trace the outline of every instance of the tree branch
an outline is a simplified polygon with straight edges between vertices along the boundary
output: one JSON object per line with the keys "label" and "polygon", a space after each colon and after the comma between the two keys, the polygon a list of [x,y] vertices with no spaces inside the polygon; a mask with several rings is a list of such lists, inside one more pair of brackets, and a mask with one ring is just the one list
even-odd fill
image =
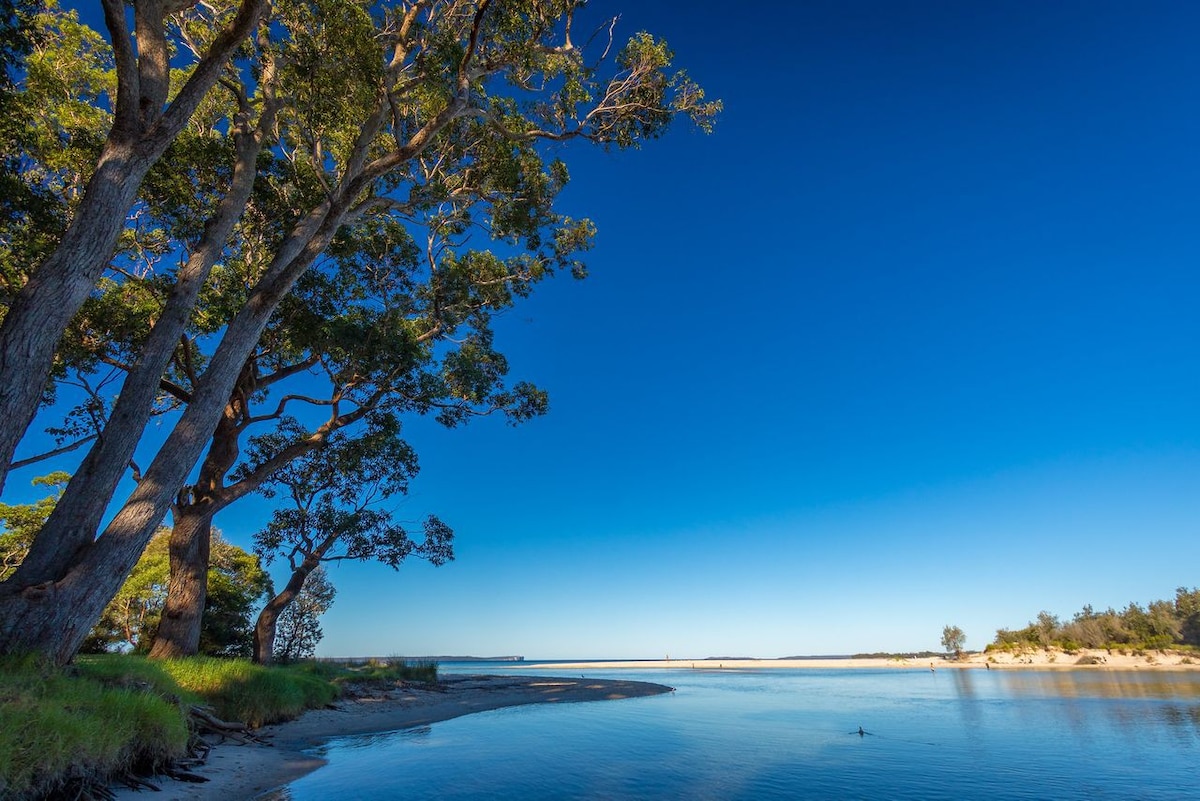
{"label": "tree branch", "polygon": [[87,443],[95,440],[99,436],[96,434],[92,434],[81,439],[69,445],[65,446],[40,454],[12,462],[9,469],[14,470],[28,466],[75,450]]}

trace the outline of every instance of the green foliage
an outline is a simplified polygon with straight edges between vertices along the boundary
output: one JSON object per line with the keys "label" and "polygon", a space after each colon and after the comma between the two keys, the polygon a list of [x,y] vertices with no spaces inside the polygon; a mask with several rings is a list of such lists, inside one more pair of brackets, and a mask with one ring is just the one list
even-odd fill
{"label": "green foliage", "polygon": [[[395,569],[412,554],[439,566],[453,559],[452,530],[432,515],[423,522],[424,540],[416,543],[403,525],[393,520],[391,510],[372,508],[372,504],[406,488],[408,480],[417,471],[415,452],[398,437],[399,423],[392,415],[372,415],[368,433],[354,438],[335,434],[324,448],[297,459],[275,472],[261,490],[270,497],[283,488],[295,505],[276,510],[267,526],[255,535],[256,550],[268,563],[282,552],[295,570],[303,560],[329,561],[345,559],[379,561]],[[258,437],[252,441],[252,449],[272,447],[270,442]]]}
{"label": "green foliage", "polygon": [[[5,88],[0,93],[0,302],[1,312],[32,270],[52,251],[88,176],[109,122],[106,108],[115,86],[108,48],[102,37],[80,22],[76,11],[61,11],[54,2],[41,3],[24,0],[6,7],[0,26],[0,58],[4,63]],[[15,91],[9,82],[17,77]],[[20,64],[20,76],[12,69]]]}
{"label": "green foliage", "polygon": [[1039,613],[1036,621],[1019,630],[999,629],[993,647],[1011,650],[1053,647],[1072,653],[1082,649],[1155,650],[1200,645],[1200,590],[1179,587],[1174,601],[1160,600],[1151,602],[1146,608],[1132,602],[1120,612],[1111,608],[1099,613],[1088,604],[1067,623],[1046,611]]}
{"label": "green foliage", "polygon": [[24,558],[34,538],[50,514],[70,477],[67,473],[60,471],[33,479],[34,486],[45,486],[57,488],[56,492],[31,504],[15,505],[0,503],[0,524],[3,528],[0,532],[0,581],[10,575]]}
{"label": "green foliage", "polygon": [[[253,608],[271,589],[270,578],[253,555],[224,541],[215,531],[212,538],[207,597],[202,623],[200,647],[202,653],[225,656],[248,656],[251,649]],[[122,646],[143,652],[149,649],[161,615],[169,580],[169,529],[162,529],[153,539],[116,596],[109,604],[84,646],[85,652],[96,653]]]}

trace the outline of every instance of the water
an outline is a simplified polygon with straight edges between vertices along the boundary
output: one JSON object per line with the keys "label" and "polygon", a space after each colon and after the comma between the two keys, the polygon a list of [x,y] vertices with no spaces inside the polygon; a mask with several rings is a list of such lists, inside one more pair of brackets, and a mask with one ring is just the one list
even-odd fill
{"label": "water", "polygon": [[[468,716],[418,729],[332,741],[320,751],[330,764],[295,782],[277,796],[282,801],[430,798],[439,799],[1000,799],[1200,799],[1200,675],[1189,673],[985,671],[759,670],[748,671],[626,670],[586,673],[589,678],[645,679],[677,687],[675,694],[610,702],[516,707]],[[475,665],[450,671],[529,673],[528,665]]]}

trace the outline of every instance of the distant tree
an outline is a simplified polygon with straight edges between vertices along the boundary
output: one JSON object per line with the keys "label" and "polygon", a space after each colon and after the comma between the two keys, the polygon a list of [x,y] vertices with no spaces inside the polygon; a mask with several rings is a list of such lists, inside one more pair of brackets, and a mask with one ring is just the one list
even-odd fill
{"label": "distant tree", "polygon": [[[260,491],[272,495],[278,490],[284,490],[294,506],[277,510],[266,527],[256,535],[256,550],[268,563],[282,552],[293,570],[285,588],[268,601],[255,624],[254,660],[264,664],[273,661],[278,619],[300,594],[308,578],[322,563],[345,560],[381,562],[395,569],[409,556],[421,557],[438,566],[453,559],[452,530],[434,515],[423,522],[424,540],[415,543],[402,525],[394,520],[390,511],[378,508],[379,501],[406,491],[408,481],[417,471],[416,454],[399,436],[399,423],[391,414],[375,414],[368,419],[369,433],[352,438],[334,434],[324,448],[294,461],[275,472]],[[272,448],[272,435],[254,440],[254,447]]]}
{"label": "distant tree", "polygon": [[0,503],[0,524],[4,527],[0,533],[0,581],[10,575],[23,560],[36,535],[50,514],[70,477],[68,473],[60,471],[32,480],[34,486],[56,487],[56,492],[31,504],[12,505]]}
{"label": "distant tree", "polygon": [[960,627],[948,625],[943,628],[941,643],[948,653],[952,653],[956,658],[960,657],[965,645],[966,637]]}
{"label": "distant tree", "polygon": [[1189,645],[1200,645],[1200,591],[1195,588],[1189,590],[1183,586],[1176,589],[1175,612],[1180,624],[1182,642]]}
{"label": "distant tree", "polygon": [[288,663],[313,656],[317,645],[323,637],[323,631],[320,625],[320,616],[331,606],[337,591],[329,580],[323,567],[318,567],[307,577],[301,590],[291,604],[284,609],[276,622],[276,633],[274,647],[274,661]]}

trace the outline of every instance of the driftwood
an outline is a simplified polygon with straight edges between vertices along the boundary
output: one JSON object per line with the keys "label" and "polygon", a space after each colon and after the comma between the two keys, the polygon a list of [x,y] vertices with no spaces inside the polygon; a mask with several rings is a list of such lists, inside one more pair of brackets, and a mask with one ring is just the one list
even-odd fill
{"label": "driftwood", "polygon": [[164,769],[163,773],[173,779],[180,781],[195,783],[204,783],[210,781],[210,778],[184,770],[178,769],[175,765],[171,765]]}
{"label": "driftwood", "polygon": [[159,792],[160,788],[152,783],[132,774],[127,774],[117,777],[117,781],[134,790],[148,789],[155,792]]}
{"label": "driftwood", "polygon": [[217,735],[223,739],[231,739],[243,744],[251,742],[261,745],[272,745],[253,734],[247,723],[224,721],[215,716],[210,708],[198,706],[190,706],[190,713],[194,726],[201,731]]}

